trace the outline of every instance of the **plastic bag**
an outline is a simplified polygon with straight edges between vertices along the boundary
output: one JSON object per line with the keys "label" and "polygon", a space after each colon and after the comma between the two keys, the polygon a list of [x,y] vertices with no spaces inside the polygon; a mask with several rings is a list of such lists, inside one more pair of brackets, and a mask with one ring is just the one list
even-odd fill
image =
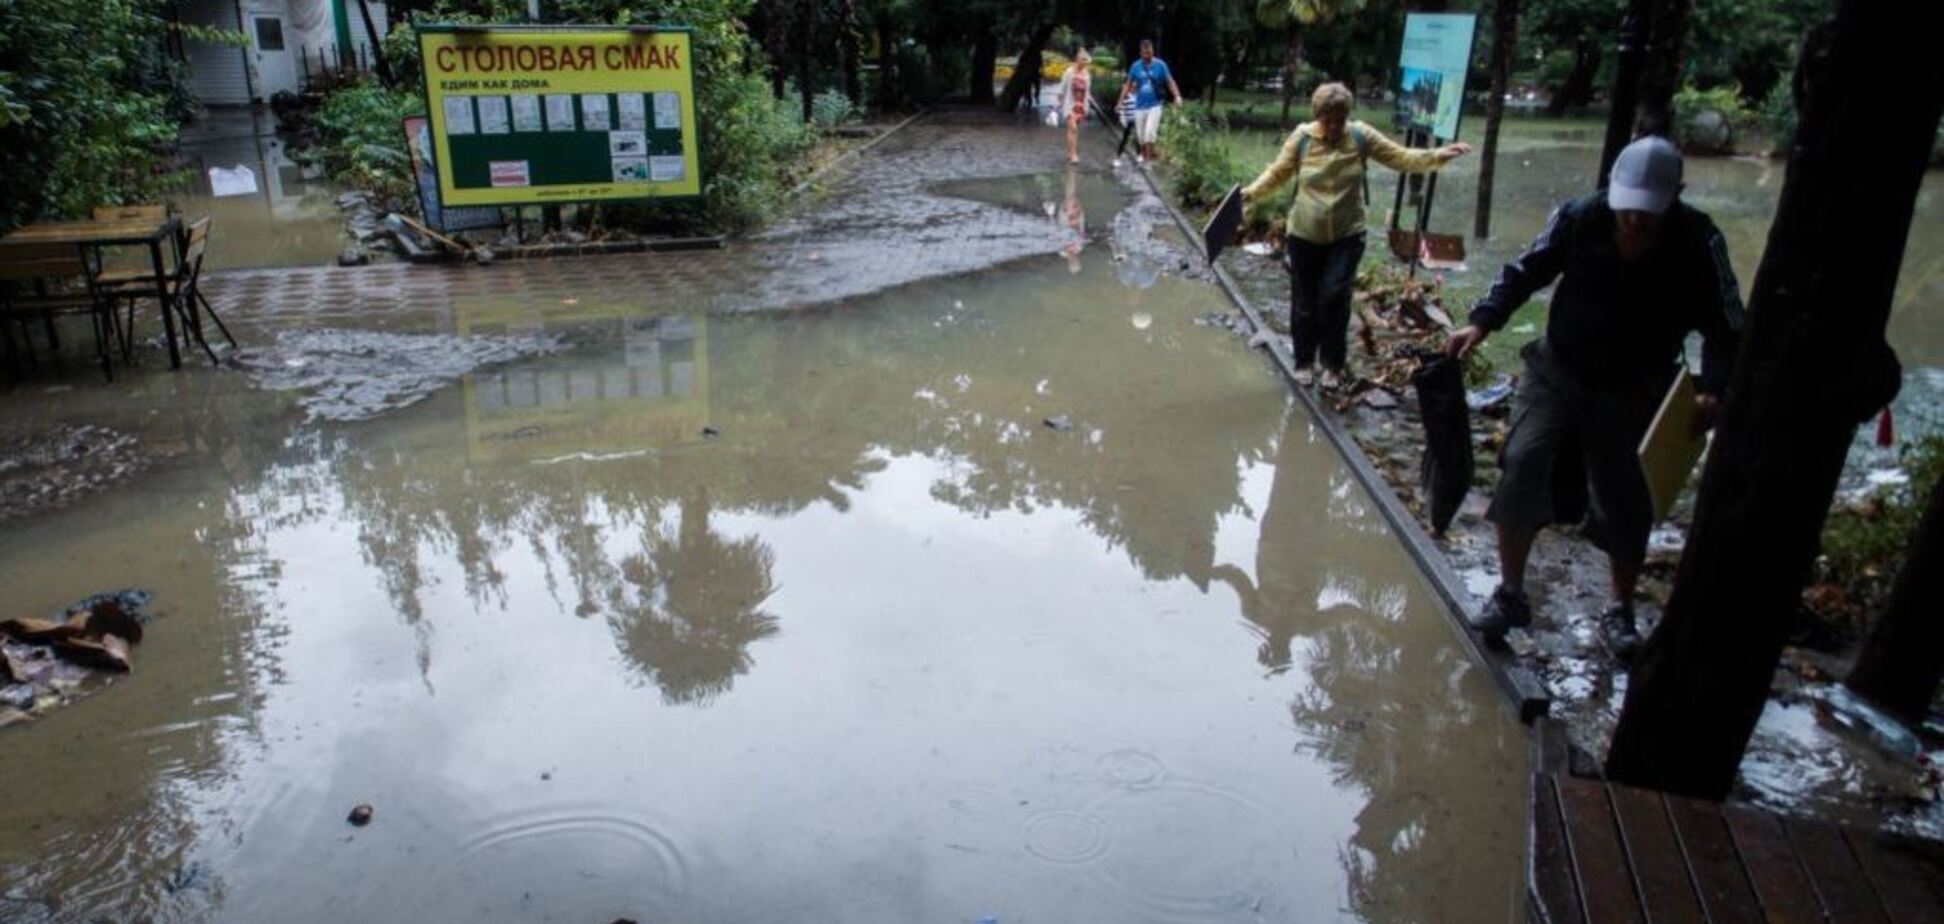
{"label": "plastic bag", "polygon": [[1046,112],[1045,117],[1045,124],[1050,127],[1058,127],[1060,124],[1060,119],[1059,110],[1055,107],[1049,107]]}
{"label": "plastic bag", "polygon": [[1426,506],[1434,534],[1444,535],[1470,488],[1474,472],[1469,416],[1461,362],[1441,354],[1430,354],[1422,359],[1410,378],[1418,398],[1420,414],[1426,437],[1426,447],[1420,471],[1420,489],[1427,502]]}

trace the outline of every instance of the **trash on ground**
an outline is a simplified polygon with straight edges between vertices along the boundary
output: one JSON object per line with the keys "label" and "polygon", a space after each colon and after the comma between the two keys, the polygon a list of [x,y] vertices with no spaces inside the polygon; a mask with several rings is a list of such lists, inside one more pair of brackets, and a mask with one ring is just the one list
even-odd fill
{"label": "trash on ground", "polygon": [[372,819],[375,812],[374,808],[368,804],[362,803],[355,806],[347,816],[347,822],[355,826],[361,827],[367,825]]}
{"label": "trash on ground", "polygon": [[32,720],[41,712],[76,699],[106,684],[110,674],[127,674],[132,668],[131,648],[144,638],[149,593],[137,590],[124,590],[91,596],[72,605],[56,618],[16,618],[0,621],[0,727]]}
{"label": "trash on ground", "polygon": [[1061,414],[1043,419],[1043,424],[1047,427],[1059,432],[1064,432],[1069,431],[1074,427],[1068,415]]}
{"label": "trash on ground", "polygon": [[1511,397],[1514,391],[1513,379],[1510,375],[1501,373],[1489,385],[1467,392],[1466,399],[1467,406],[1474,411],[1481,411],[1496,407]]}

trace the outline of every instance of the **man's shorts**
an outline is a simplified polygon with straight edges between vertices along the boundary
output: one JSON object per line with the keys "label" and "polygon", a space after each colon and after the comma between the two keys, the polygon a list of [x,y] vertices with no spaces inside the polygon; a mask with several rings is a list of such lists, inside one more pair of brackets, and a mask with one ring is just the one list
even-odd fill
{"label": "man's shorts", "polygon": [[1609,556],[1622,565],[1638,566],[1644,557],[1652,519],[1651,498],[1638,459],[1638,447],[1672,381],[1673,368],[1610,385],[1588,386],[1562,367],[1541,339],[1521,350],[1526,365],[1515,395],[1512,427],[1500,454],[1501,475],[1486,518],[1507,529],[1535,531],[1555,522],[1553,466],[1560,453],[1577,443],[1584,465],[1596,529]]}
{"label": "man's shorts", "polygon": [[1156,105],[1147,108],[1134,110],[1133,116],[1138,143],[1150,144],[1156,141],[1163,111],[1165,107],[1161,105]]}

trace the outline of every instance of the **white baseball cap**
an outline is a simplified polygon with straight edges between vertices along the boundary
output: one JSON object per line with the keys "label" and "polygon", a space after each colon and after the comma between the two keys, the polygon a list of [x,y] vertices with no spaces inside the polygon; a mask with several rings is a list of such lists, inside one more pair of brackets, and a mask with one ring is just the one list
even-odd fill
{"label": "white baseball cap", "polygon": [[1658,214],[1666,211],[1678,193],[1682,183],[1682,158],[1677,148],[1664,137],[1650,136],[1633,141],[1620,152],[1613,165],[1608,188],[1608,203],[1616,211],[1641,211]]}

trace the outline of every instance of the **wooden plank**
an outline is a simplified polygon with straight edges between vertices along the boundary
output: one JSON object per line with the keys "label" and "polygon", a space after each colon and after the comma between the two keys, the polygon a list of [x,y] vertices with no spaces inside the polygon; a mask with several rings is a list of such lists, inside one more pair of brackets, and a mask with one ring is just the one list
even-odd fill
{"label": "wooden plank", "polygon": [[1615,785],[1608,789],[1647,918],[1654,924],[1705,924],[1705,918],[1678,841],[1659,794],[1645,790]]}
{"label": "wooden plank", "polygon": [[1944,921],[1944,870],[1935,865],[1933,860],[1907,850],[1890,838],[1846,828],[1844,833],[1853,853],[1881,899],[1890,918],[1896,924],[1915,924]]}
{"label": "wooden plank", "polygon": [[1815,888],[1832,924],[1891,924],[1875,891],[1838,828],[1829,822],[1809,819],[1789,819],[1784,822],[1785,829]]}
{"label": "wooden plank", "polygon": [[1594,782],[1563,777],[1554,777],[1579,890],[1589,924],[1645,924],[1620,835],[1614,821],[1605,785]]}
{"label": "wooden plank", "polygon": [[1584,924],[1585,915],[1580,903],[1574,870],[1556,794],[1549,775],[1538,772],[1532,779],[1527,890],[1529,898],[1540,912],[1534,919],[1542,924]]}
{"label": "wooden plank", "polygon": [[1667,795],[1663,797],[1703,907],[1705,918],[1713,924],[1762,924],[1761,908],[1725,822],[1715,804],[1678,796]]}
{"label": "wooden plank", "polygon": [[150,241],[164,234],[176,222],[167,218],[158,220],[44,222],[21,227],[0,238],[0,246],[35,243],[105,244],[112,243],[138,243]]}
{"label": "wooden plank", "polygon": [[1798,860],[1779,819],[1773,815],[1742,806],[1722,806],[1723,815],[1768,924],[1818,924],[1826,920],[1819,900],[1806,872]]}

